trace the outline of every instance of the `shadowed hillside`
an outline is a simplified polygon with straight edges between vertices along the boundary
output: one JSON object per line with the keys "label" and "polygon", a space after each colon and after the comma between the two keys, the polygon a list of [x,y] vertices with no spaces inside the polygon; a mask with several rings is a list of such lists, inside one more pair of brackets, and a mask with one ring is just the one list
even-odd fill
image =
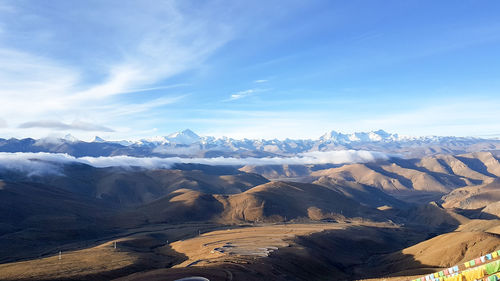
{"label": "shadowed hillside", "polygon": [[358,273],[365,275],[363,278],[389,276],[400,276],[401,280],[411,280],[403,276],[409,276],[422,275],[438,271],[442,269],[451,267],[481,256],[496,250],[500,247],[500,236],[481,232],[452,232],[443,234],[399,251],[386,255],[374,257],[368,261],[369,265],[364,274],[360,271]]}
{"label": "shadowed hillside", "polygon": [[137,205],[149,202],[171,193],[175,190],[185,188],[211,194],[233,194],[242,192],[255,186],[269,181],[260,175],[242,172],[232,167],[199,165],[177,165],[172,169],[119,168],[121,167],[97,168],[83,164],[70,164],[62,166],[57,174],[52,174],[28,176],[23,171],[0,170],[0,177],[8,180],[41,183],[62,189],[73,193],[104,200],[109,204],[113,204],[117,206]]}

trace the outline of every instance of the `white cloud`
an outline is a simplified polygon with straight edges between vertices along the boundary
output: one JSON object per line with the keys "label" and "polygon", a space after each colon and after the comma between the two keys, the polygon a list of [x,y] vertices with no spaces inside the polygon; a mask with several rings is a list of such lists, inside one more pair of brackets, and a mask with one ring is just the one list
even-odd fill
{"label": "white cloud", "polygon": [[94,115],[99,119],[109,117],[107,118],[112,118],[119,117],[125,115],[131,115],[144,112],[160,107],[168,105],[174,104],[187,97],[189,95],[185,94],[186,95],[170,96],[164,97],[148,101],[143,103],[125,104],[121,104],[107,105],[99,106],[95,108],[98,112]]}
{"label": "white cloud", "polygon": [[0,48],[0,96],[2,100],[0,104],[0,111],[9,116],[16,117],[22,116],[26,118],[32,119],[48,112],[48,111],[63,110],[65,106],[63,100],[72,87],[78,79],[79,74],[74,70],[68,67],[46,58],[24,52],[4,48]]}
{"label": "white cloud", "polygon": [[230,95],[229,99],[225,101],[230,101],[239,99],[247,97],[252,95],[256,93],[267,91],[266,89],[247,89],[249,90],[244,90]]}
{"label": "white cloud", "polygon": [[181,83],[179,84],[168,85],[155,87],[143,88],[131,89],[122,93],[127,93],[144,92],[151,91],[169,89],[182,87],[190,85],[186,83]]}
{"label": "white cloud", "polygon": [[75,121],[70,124],[66,124],[62,122],[56,121],[47,120],[43,121],[32,121],[23,123],[19,125],[19,128],[50,128],[56,130],[73,130],[90,131],[113,132],[114,130],[110,128],[103,126],[89,123],[81,121]]}
{"label": "white cloud", "polygon": [[0,118],[0,128],[6,128],[8,126],[6,121],[2,118]]}
{"label": "white cloud", "polygon": [[231,95],[229,99],[231,100],[235,100],[238,99],[243,98],[252,94],[255,93],[255,89],[250,89],[248,90],[240,91],[236,93]]}
{"label": "white cloud", "polygon": [[[0,111],[8,117],[12,128],[2,133],[11,136],[21,136],[40,137],[49,133],[54,126],[43,126],[36,130],[23,130],[27,122],[34,120],[58,120],[67,125],[74,120],[84,120],[88,123],[99,124],[109,124],[115,128],[129,125],[122,117],[127,114],[132,118],[157,107],[172,104],[187,96],[183,94],[163,94],[161,99],[156,95],[146,95],[142,92],[167,90],[185,85],[160,86],[169,78],[185,71],[200,67],[209,56],[233,37],[232,26],[210,14],[194,14],[182,8],[183,2],[165,2],[123,5],[100,3],[91,7],[87,5],[77,13],[60,16],[53,16],[67,11],[55,9],[51,15],[43,14],[45,10],[33,8],[26,12],[22,6],[13,1],[14,13],[33,17],[29,27],[40,21],[36,30],[28,28],[23,21],[18,22],[11,20],[17,16],[12,14],[10,19],[0,17],[0,27],[3,27],[5,38],[17,38],[28,44],[4,44],[10,40],[0,41]],[[74,45],[80,42],[72,36],[68,38],[68,34],[80,28],[93,33],[95,28],[100,33],[90,39],[89,46]],[[62,44],[56,42],[64,42],[63,53],[50,53]],[[55,126],[55,128],[68,130],[79,129],[72,126]],[[45,39],[29,37],[44,33]],[[75,53],[83,62],[74,62]],[[78,26],[72,26],[76,21],[81,22]],[[10,24],[15,25],[17,29],[9,28]],[[125,94],[127,99],[118,99]]]}
{"label": "white cloud", "polygon": [[255,80],[254,83],[265,83],[269,81],[265,79],[258,79],[260,80]]}
{"label": "white cloud", "polygon": [[49,135],[49,136],[36,140],[35,144],[33,145],[38,146],[57,145],[61,145],[65,143],[68,139],[60,136],[54,135]]}
{"label": "white cloud", "polygon": [[28,176],[50,174],[61,174],[61,165],[73,162],[77,162],[73,158],[67,155],[63,154],[37,153],[0,153],[0,169],[10,170],[18,172],[25,172]]}
{"label": "white cloud", "polygon": [[378,160],[385,160],[390,157],[382,152],[346,150],[341,151],[315,152],[302,153],[295,157],[249,158],[226,158],[222,157],[212,158],[182,158],[178,157],[164,158],[151,157],[147,158],[142,158],[127,156],[97,157],[84,157],[78,158],[65,154],[43,153],[0,153],[0,169],[14,170],[24,172],[30,175],[61,173],[61,165],[71,163],[81,163],[90,165],[96,167],[111,167],[115,166],[126,167],[141,167],[150,169],[161,168],[168,168],[177,163],[192,163],[210,165],[232,165],[236,166],[251,165],[314,164],[332,164],[361,163],[372,162]]}

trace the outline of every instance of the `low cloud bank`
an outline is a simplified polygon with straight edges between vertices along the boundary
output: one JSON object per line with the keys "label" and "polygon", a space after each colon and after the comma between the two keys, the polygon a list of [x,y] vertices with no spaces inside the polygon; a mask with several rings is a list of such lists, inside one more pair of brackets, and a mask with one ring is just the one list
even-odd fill
{"label": "low cloud bank", "polygon": [[162,158],[154,157],[142,158],[127,156],[97,157],[85,157],[77,158],[67,154],[51,153],[0,153],[0,170],[12,170],[29,173],[27,175],[60,174],[62,165],[72,163],[81,163],[90,165],[98,168],[115,166],[122,167],[142,167],[150,169],[161,168],[169,168],[176,163],[187,163],[211,165],[232,165],[236,166],[251,165],[280,165],[287,164],[291,165],[318,164],[339,164],[362,163],[373,162],[379,160],[387,160],[390,156],[386,154],[379,152],[359,150],[343,150],[323,152],[318,151],[303,153],[293,157],[246,158],[227,158],[223,157],[209,158],[182,158],[178,157]]}
{"label": "low cloud bank", "polygon": [[28,176],[50,174],[61,174],[61,165],[77,162],[75,158],[66,154],[37,153],[6,153],[2,152],[0,155],[0,171],[4,170],[20,172],[24,172],[28,174]]}

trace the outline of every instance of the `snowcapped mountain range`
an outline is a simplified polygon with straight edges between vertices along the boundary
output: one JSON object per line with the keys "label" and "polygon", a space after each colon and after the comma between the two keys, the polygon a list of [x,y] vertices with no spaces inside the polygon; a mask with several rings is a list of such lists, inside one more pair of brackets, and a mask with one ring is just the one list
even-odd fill
{"label": "snowcapped mountain range", "polygon": [[59,139],[50,138],[34,139],[0,139],[0,152],[41,152],[66,153],[77,157],[88,156],[105,156],[126,155],[140,157],[169,157],[173,156],[188,157],[257,157],[290,156],[305,152],[318,151],[344,150],[349,149],[378,151],[413,156],[431,155],[441,153],[461,153],[490,150],[500,150],[500,140],[465,137],[443,137],[437,136],[415,137],[408,137],[380,130],[368,132],[357,132],[348,134],[332,131],[323,135],[317,139],[291,140],[293,139],[277,140],[234,139],[225,137],[217,138],[210,136],[199,136],[191,130],[188,129],[168,135],[144,139],[136,141],[107,141],[97,136],[90,142],[80,141],[69,135]]}
{"label": "snowcapped mountain range", "polygon": [[[381,130],[366,132],[358,132],[347,134],[341,133],[333,130],[321,136],[317,141],[325,143],[331,143],[344,144],[368,142],[397,142],[420,141],[435,141],[452,138],[459,140],[478,140],[478,138],[469,137],[465,138],[461,137],[441,137],[435,136],[415,137],[401,136],[397,134],[391,133]],[[246,142],[250,141],[267,143],[288,142],[316,141],[311,139],[303,140],[294,140],[288,139],[281,141],[276,139],[270,140],[265,140],[247,139],[239,140],[225,137],[217,138],[210,136],[200,136],[189,129],[170,134],[167,136],[159,136],[151,138],[147,138],[136,142],[130,142],[130,144],[145,144],[149,143],[162,144],[173,144],[190,145],[198,142],[205,144],[225,142],[229,142],[233,143],[245,141]],[[96,136],[96,140],[103,141],[100,137]]]}
{"label": "snowcapped mountain range", "polygon": [[350,134],[345,134],[334,131],[332,131],[320,137],[320,140],[327,142],[332,142],[341,143],[345,144],[355,142],[377,142],[400,141],[406,139],[401,137],[397,134],[388,133],[383,130],[377,130],[379,131],[363,132],[357,132]]}

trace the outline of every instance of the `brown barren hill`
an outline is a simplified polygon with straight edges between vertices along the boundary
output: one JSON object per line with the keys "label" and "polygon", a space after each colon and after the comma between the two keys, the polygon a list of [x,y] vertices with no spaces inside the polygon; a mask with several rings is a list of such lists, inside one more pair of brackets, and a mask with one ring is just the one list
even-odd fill
{"label": "brown barren hill", "polygon": [[259,174],[263,176],[268,179],[298,178],[303,177],[309,177],[311,172],[312,165],[270,165],[260,166],[250,165],[246,165],[238,170],[248,173],[252,173]]}
{"label": "brown barren hill", "polygon": [[464,154],[456,157],[460,159],[470,167],[479,172],[488,176],[493,177],[500,177],[500,161],[490,152],[473,152],[475,153]]}
{"label": "brown barren hill", "polygon": [[130,218],[131,214],[135,215],[139,221],[144,219],[146,223],[174,223],[194,221],[212,220],[222,212],[223,210],[222,204],[211,194],[201,193],[201,192],[188,189],[179,189],[166,196],[142,206],[131,212],[125,213],[124,216]]}
{"label": "brown barren hill", "polygon": [[470,154],[460,156],[446,155],[439,155],[435,156],[440,162],[445,165],[456,175],[471,179],[476,180],[484,181],[492,178],[491,175],[484,174],[479,171],[474,169],[475,167],[476,169],[480,166],[472,165],[477,163],[479,161],[471,161],[471,159],[477,159],[472,157],[469,158],[468,156],[473,156]]}
{"label": "brown barren hill", "polygon": [[356,164],[346,165],[338,168],[334,168],[316,171],[311,173],[312,176],[319,177],[327,177],[339,181],[353,182],[378,188],[387,192],[394,193],[400,192],[415,191],[445,193],[457,187],[454,183],[450,183],[447,179],[437,178],[432,174],[416,169],[402,167],[395,163],[373,163],[371,164]]}
{"label": "brown barren hill", "polygon": [[239,220],[250,221],[280,221],[303,218],[315,220],[330,219],[342,219],[345,217],[356,217],[375,218],[379,214],[377,210],[366,207],[338,192],[320,185],[288,182],[272,182],[255,187],[243,193],[234,195],[226,196],[217,195],[217,197],[224,207],[223,219],[227,221]]}
{"label": "brown barren hill", "polygon": [[301,219],[312,220],[329,220],[342,221],[348,218],[359,218],[379,221],[384,219],[382,213],[376,209],[365,206],[339,192],[320,185],[288,182],[271,182],[253,188],[239,194],[229,195],[218,195],[202,193],[188,189],[179,189],[161,198],[132,210],[121,213],[116,219],[122,225],[137,226],[146,223],[164,223],[198,221],[216,221],[220,223],[229,224],[244,222],[277,222]]}
{"label": "brown barren hill", "polygon": [[311,173],[312,176],[320,177],[325,176],[339,180],[349,181],[376,187],[386,191],[399,191],[411,189],[408,182],[402,183],[400,178],[391,177],[378,170],[378,172],[365,164],[350,164],[338,168],[334,168],[316,171]]}
{"label": "brown barren hill", "polygon": [[444,207],[449,208],[474,209],[483,208],[500,201],[500,179],[496,179],[488,183],[480,185],[463,187],[455,190],[446,195],[442,197]]}
{"label": "brown barren hill", "polygon": [[402,210],[399,215],[407,219],[410,223],[415,224],[419,224],[423,226],[429,227],[439,227],[450,228],[454,229],[462,224],[469,222],[469,219],[461,215],[457,214],[451,210],[445,209],[440,206],[435,202],[430,202],[430,203],[421,205],[417,205],[414,207],[406,210]]}
{"label": "brown barren hill", "polygon": [[500,248],[500,238],[496,235],[480,232],[453,232],[440,235],[397,252],[380,257],[376,257],[373,261],[375,265],[372,271],[384,273],[385,276],[401,276],[402,280],[408,280],[404,276],[412,276],[420,274],[426,274],[463,263],[491,252]]}
{"label": "brown barren hill", "polygon": [[498,217],[496,218],[500,218],[500,201],[498,201],[487,205],[481,212],[485,215],[492,215]]}
{"label": "brown barren hill", "polygon": [[24,176],[15,179],[16,181],[37,182],[70,192],[105,201],[109,204],[125,207],[146,204],[169,194],[178,189],[188,189],[211,194],[234,194],[242,192],[255,186],[269,182],[266,178],[259,175],[242,172],[233,167],[198,165],[181,165],[168,169],[119,168],[121,167],[98,168],[81,164],[65,165],[62,174],[49,175],[33,178]]}
{"label": "brown barren hill", "polygon": [[214,173],[207,173],[201,170],[177,170],[128,171],[112,173],[101,178],[96,185],[96,197],[103,198],[122,204],[133,204],[148,203],[173,192],[179,189],[189,189],[205,193],[216,194],[233,194],[242,192],[254,186],[268,182],[268,180],[259,175],[240,172],[236,174]]}
{"label": "brown barren hill", "polygon": [[423,191],[444,192],[448,192],[451,188],[451,186],[446,185],[429,173],[423,172],[419,170],[407,168],[403,168],[395,163],[388,165],[383,165],[381,168],[390,173],[395,174],[406,179],[408,179],[411,183],[411,187],[415,190]]}
{"label": "brown barren hill", "polygon": [[354,200],[362,204],[376,208],[386,206],[399,207],[404,208],[406,204],[381,190],[375,187],[354,182],[336,179],[337,178],[331,178],[327,176],[323,176],[313,182],[315,184],[325,186],[341,193],[349,198]]}

